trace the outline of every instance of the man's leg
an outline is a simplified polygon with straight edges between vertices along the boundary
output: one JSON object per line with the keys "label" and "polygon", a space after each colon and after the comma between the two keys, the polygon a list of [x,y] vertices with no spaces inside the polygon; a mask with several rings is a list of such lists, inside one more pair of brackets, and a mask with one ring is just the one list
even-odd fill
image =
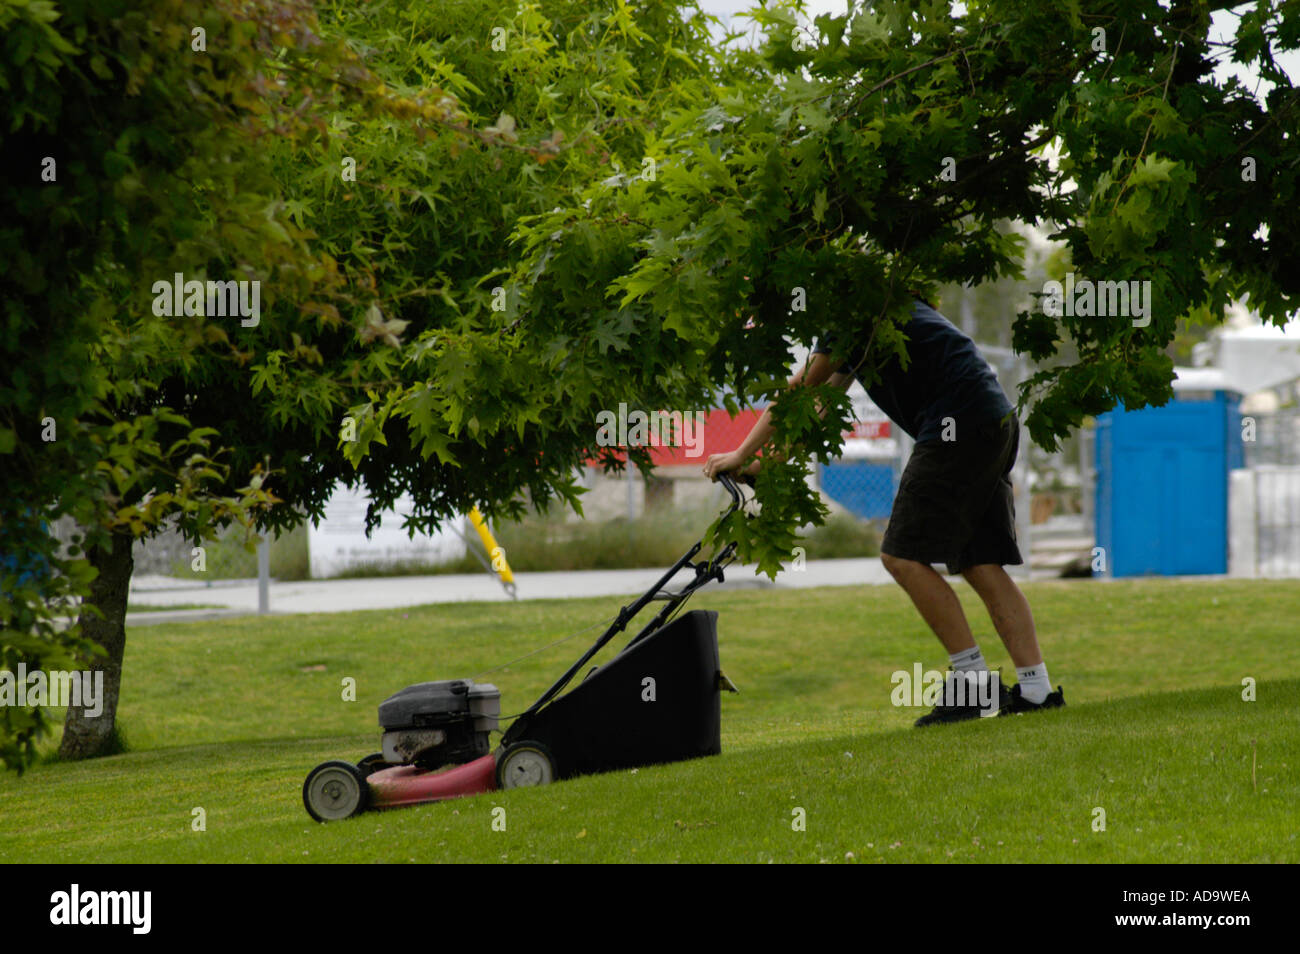
{"label": "man's leg", "polygon": [[976,644],[960,603],[953,589],[941,576],[927,564],[882,553],[881,559],[883,566],[906,591],[924,620],[943,644],[950,655],[974,648]]}
{"label": "man's leg", "polygon": [[[909,595],[921,616],[947,649],[953,672],[946,679],[943,699],[932,712],[916,721],[917,726],[962,720],[995,713],[1010,698],[1004,687],[998,688],[996,705],[991,696],[984,695],[988,681],[988,667],[974,639],[957,595],[947,581],[927,564],[882,553],[882,564]],[[964,686],[957,685],[960,680],[965,680]]]}
{"label": "man's leg", "polygon": [[1034,707],[1054,707],[1065,704],[1062,692],[1052,693],[1051,684],[1038,643],[1031,609],[1023,593],[1001,565],[984,563],[968,567],[961,573],[981,597],[993,623],[1016,668],[1018,683],[1013,703],[1016,712],[1025,702]]}
{"label": "man's leg", "polygon": [[[985,483],[997,479],[1004,461],[982,462],[981,453],[988,442],[988,435],[974,429],[961,446],[938,441],[918,442],[902,475],[882,545],[882,564],[908,594],[920,615],[948,651],[952,675],[945,679],[944,702],[916,722],[917,727],[992,714],[984,690],[989,684],[987,663],[978,647],[954,589],[929,565],[937,562],[958,563],[962,544],[972,536],[979,511],[972,509],[972,476],[978,476],[981,464],[987,473]],[[998,682],[997,710],[1011,694]],[[970,705],[968,690],[975,687],[983,705]]]}
{"label": "man's leg", "polygon": [[1032,611],[1023,593],[1001,565],[981,564],[964,569],[961,573],[983,601],[995,628],[1017,669],[1041,664],[1043,659],[1037,640]]}

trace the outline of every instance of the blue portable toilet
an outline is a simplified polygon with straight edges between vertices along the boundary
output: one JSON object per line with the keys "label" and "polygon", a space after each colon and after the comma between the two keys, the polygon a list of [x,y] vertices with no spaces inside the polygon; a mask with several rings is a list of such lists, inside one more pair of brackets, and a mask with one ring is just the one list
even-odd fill
{"label": "blue portable toilet", "polygon": [[1219,372],[1208,369],[1180,369],[1173,400],[1164,406],[1126,412],[1122,407],[1097,418],[1095,436],[1096,498],[1096,544],[1104,549],[1108,576],[1226,574],[1228,547],[1228,472],[1242,466],[1243,456],[1238,394],[1223,386]]}

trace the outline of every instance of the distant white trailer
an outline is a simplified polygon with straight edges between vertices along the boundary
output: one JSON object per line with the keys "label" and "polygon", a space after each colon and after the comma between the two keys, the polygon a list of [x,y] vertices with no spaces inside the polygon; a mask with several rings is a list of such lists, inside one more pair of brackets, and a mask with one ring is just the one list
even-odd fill
{"label": "distant white trailer", "polygon": [[1222,329],[1206,354],[1214,354],[1213,364],[1221,370],[1228,387],[1247,395],[1288,384],[1300,377],[1300,321],[1292,321],[1284,328],[1261,324],[1240,328]]}

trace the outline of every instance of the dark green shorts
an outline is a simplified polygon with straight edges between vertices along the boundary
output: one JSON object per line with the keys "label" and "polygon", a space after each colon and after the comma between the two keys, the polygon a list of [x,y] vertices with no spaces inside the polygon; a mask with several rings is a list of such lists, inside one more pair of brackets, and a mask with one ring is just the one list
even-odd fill
{"label": "dark green shorts", "polygon": [[957,424],[956,440],[917,442],[902,475],[880,551],[885,554],[928,564],[945,563],[950,575],[980,564],[1015,565],[1024,563],[1017,544],[1013,494],[1009,475],[1018,455],[1019,422],[1012,416],[1005,423],[996,418],[982,422]]}

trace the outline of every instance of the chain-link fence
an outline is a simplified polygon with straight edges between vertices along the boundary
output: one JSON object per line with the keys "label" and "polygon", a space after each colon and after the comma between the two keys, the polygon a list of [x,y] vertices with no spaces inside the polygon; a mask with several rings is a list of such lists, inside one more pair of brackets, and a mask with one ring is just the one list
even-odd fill
{"label": "chain-link fence", "polygon": [[1300,408],[1288,408],[1270,412],[1242,416],[1242,431],[1245,467],[1251,468],[1263,465],[1300,466]]}
{"label": "chain-link fence", "polygon": [[901,458],[896,457],[889,459],[862,459],[844,460],[821,465],[818,469],[818,488],[837,504],[861,519],[876,520],[887,518],[891,511],[901,469]]}

